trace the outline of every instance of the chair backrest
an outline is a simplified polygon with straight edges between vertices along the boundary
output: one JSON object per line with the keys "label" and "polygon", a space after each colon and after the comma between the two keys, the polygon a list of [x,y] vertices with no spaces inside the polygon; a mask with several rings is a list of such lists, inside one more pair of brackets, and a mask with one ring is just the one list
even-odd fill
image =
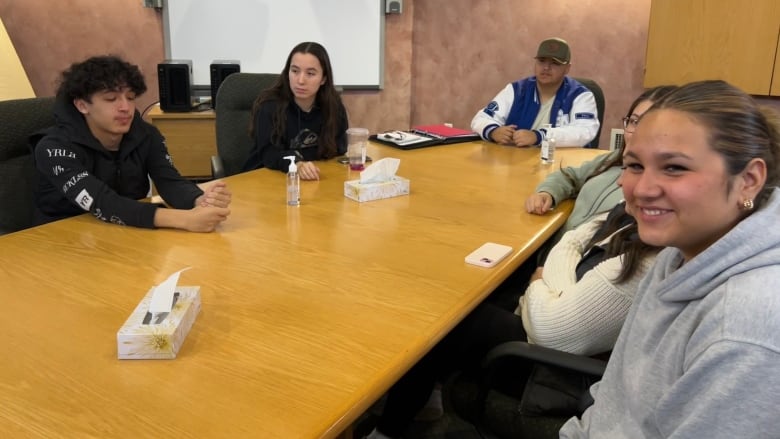
{"label": "chair backrest", "polygon": [[55,124],[53,113],[54,97],[43,97],[0,101],[0,182],[0,235],[24,229],[31,226],[34,207],[34,185],[37,180],[32,154],[32,150],[28,139],[30,135],[39,130]]}
{"label": "chair backrest", "polygon": [[217,151],[222,160],[226,176],[239,173],[251,150],[253,141],[248,132],[253,102],[262,91],[272,86],[278,78],[279,74],[244,73],[240,72],[231,74],[224,79],[219,88],[216,99],[216,125]]}
{"label": "chair backrest", "polygon": [[574,77],[574,79],[586,86],[594,95],[598,113],[598,118],[600,125],[596,136],[592,142],[585,147],[592,148],[598,148],[600,136],[602,131],[603,125],[605,106],[605,100],[603,90],[594,80],[586,78]]}

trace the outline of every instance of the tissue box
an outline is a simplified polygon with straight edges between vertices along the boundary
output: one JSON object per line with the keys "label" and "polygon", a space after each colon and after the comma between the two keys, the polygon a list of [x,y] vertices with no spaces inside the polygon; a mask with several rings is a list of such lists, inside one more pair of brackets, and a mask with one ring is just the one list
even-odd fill
{"label": "tissue box", "polygon": [[374,183],[362,183],[358,180],[352,180],[344,182],[344,195],[349,198],[361,202],[369,201],[405,195],[409,195],[409,180],[398,176],[394,176],[389,181]]}
{"label": "tissue box", "polygon": [[198,285],[188,287],[176,287],[176,291],[179,295],[170,313],[159,324],[143,324],[155,288],[150,289],[121,328],[117,333],[118,359],[170,359],[175,358],[193,324],[201,306]]}

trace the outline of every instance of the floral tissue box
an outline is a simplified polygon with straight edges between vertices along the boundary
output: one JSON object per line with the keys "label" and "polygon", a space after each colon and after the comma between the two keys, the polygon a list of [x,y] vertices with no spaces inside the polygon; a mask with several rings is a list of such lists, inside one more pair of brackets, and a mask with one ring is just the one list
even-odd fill
{"label": "floral tissue box", "polygon": [[148,311],[154,288],[149,291],[117,333],[118,359],[170,359],[175,358],[193,324],[201,306],[199,290],[200,286],[177,286],[174,295],[173,304],[170,313],[149,313]]}
{"label": "floral tissue box", "polygon": [[370,201],[406,195],[410,194],[410,181],[404,177],[393,176],[390,180],[382,182],[370,183],[362,183],[358,180],[345,181],[344,188],[344,195],[348,198],[361,202]]}

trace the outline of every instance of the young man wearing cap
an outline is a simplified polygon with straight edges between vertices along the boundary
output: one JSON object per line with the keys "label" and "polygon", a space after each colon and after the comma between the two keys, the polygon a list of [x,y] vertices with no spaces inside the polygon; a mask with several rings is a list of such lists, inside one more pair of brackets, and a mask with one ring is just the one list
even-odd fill
{"label": "young man wearing cap", "polygon": [[541,42],[537,52],[535,66],[535,75],[509,84],[483,109],[477,112],[471,123],[471,128],[485,140],[507,145],[522,147],[540,145],[545,135],[544,125],[548,123],[557,128],[556,132],[558,145],[567,146],[587,146],[595,137],[599,128],[596,103],[593,93],[582,84],[567,76],[571,66],[570,62],[571,58],[570,48],[565,40],[558,38],[550,38]]}

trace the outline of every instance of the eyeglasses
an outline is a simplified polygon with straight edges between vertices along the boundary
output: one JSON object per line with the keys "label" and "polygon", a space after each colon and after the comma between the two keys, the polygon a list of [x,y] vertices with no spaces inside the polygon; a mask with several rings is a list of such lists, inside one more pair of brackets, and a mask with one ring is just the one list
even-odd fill
{"label": "eyeglasses", "polygon": [[622,118],[623,125],[625,131],[630,133],[634,132],[639,123],[640,119],[636,117],[627,117],[629,116]]}

